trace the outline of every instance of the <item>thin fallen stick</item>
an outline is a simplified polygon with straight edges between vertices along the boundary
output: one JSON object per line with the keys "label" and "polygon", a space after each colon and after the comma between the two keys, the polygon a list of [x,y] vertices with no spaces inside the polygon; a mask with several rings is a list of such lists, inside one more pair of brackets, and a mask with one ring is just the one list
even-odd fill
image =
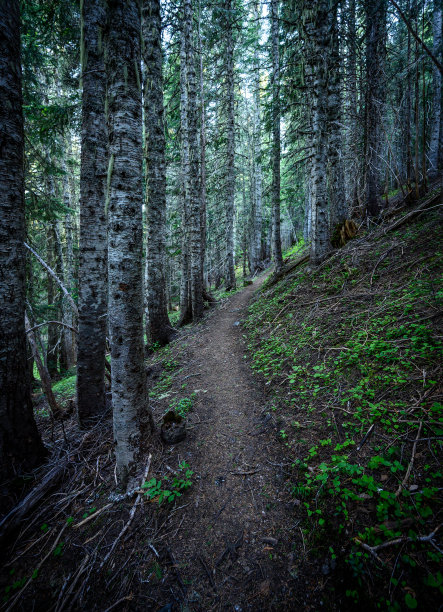
{"label": "thin fallen stick", "polygon": [[32,575],[27,581],[20,591],[19,591],[6,610],[6,612],[10,612],[18,601],[28,586],[33,580],[33,576],[35,576],[38,572],[44,563],[50,556],[53,552],[57,546],[64,531],[69,524],[65,523],[55,540],[50,550],[40,562],[37,566]]}
{"label": "thin fallen stick", "polygon": [[124,602],[125,601],[130,601],[133,599],[133,595],[131,592],[131,594],[121,598],[105,610],[104,612],[109,612],[119,605],[119,604]]}
{"label": "thin fallen stick", "polygon": [[94,513],[90,515],[78,523],[74,525],[73,524],[73,528],[78,528],[82,526],[90,521],[94,519],[98,516],[104,511],[109,508],[112,507],[113,503],[112,505],[111,503],[104,506],[100,509]]}
{"label": "thin fallen stick", "polygon": [[212,574],[207,565],[204,559],[201,555],[197,555],[197,558],[202,566],[205,572],[214,591],[217,592],[217,588]]}
{"label": "thin fallen stick", "polygon": [[370,427],[368,431],[365,435],[362,440],[359,444],[356,449],[357,452],[361,450],[361,449],[368,439],[374,429],[375,425],[374,422]]}
{"label": "thin fallen stick", "polygon": [[67,603],[80,577],[84,571],[87,563],[88,563],[90,556],[89,554],[86,554],[79,568],[76,573],[70,586],[66,593],[65,597],[59,602],[58,602],[54,612],[61,612]]}
{"label": "thin fallen stick", "polygon": [[113,543],[111,548],[107,555],[106,555],[99,568],[101,570],[107,562],[115,549],[117,545],[129,528],[135,515],[138,504],[139,505],[143,492],[143,485],[147,478],[149,472],[151,461],[152,456],[150,453],[148,460],[143,476],[140,487],[140,490],[138,491],[136,499],[131,509],[128,521],[127,522]]}
{"label": "thin fallen stick", "polygon": [[402,536],[382,543],[372,547],[366,544],[357,538],[354,538],[354,542],[357,543],[383,563],[376,553],[378,551],[393,545],[411,542],[428,542],[432,543],[437,531],[441,528],[442,524],[441,522],[429,535],[425,536],[419,536],[414,538],[407,536]]}
{"label": "thin fallen stick", "polygon": [[243,476],[255,474],[261,470],[257,469],[255,470],[246,471],[236,472],[231,472],[233,471],[229,472],[233,475]]}
{"label": "thin fallen stick", "polygon": [[412,453],[410,462],[408,466],[407,471],[403,480],[399,486],[395,494],[395,497],[398,497],[409,478],[413,465],[415,457],[417,444],[421,434],[423,423],[421,420],[419,426],[417,435],[413,445]]}

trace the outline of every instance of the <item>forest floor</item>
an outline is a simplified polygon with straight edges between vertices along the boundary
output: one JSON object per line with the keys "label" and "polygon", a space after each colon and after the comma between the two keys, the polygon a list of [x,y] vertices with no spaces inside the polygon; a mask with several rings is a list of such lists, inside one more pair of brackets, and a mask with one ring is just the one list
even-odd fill
{"label": "forest floor", "polygon": [[[412,208],[403,207],[388,216],[384,224],[367,229],[315,269],[295,250],[285,264],[285,273],[276,278],[266,272],[251,285],[223,298],[199,324],[181,329],[173,343],[151,354],[147,362],[149,401],[158,429],[153,437],[143,432],[138,486],[127,494],[117,494],[110,409],[90,432],[79,431],[73,411],[75,374],[56,383],[54,389],[66,418],[52,423],[43,399],[36,403],[37,421],[51,456],[47,463],[27,478],[11,480],[11,513],[0,526],[0,545],[3,566],[0,581],[4,610],[54,610],[190,612],[285,610],[367,610],[438,609],[443,589],[441,568],[443,397],[442,377],[443,335],[442,216],[441,195],[434,191]],[[164,445],[159,436],[161,421],[169,409],[185,418],[187,437],[175,445]]]}
{"label": "forest floor", "polygon": [[[152,355],[147,370],[151,404],[158,427],[168,407],[186,413],[187,439],[172,447],[161,444],[157,431],[154,441],[144,438],[145,459],[152,454],[146,481],[159,487],[138,498],[115,496],[111,425],[108,419],[102,420],[91,433],[78,432],[73,414],[61,423],[48,427],[48,416],[42,403],[37,412],[47,445],[54,449],[50,465],[63,479],[21,525],[18,537],[7,550],[2,581],[4,609],[63,610],[187,610],[191,611],[292,609],[296,601],[304,610],[317,610],[322,596],[322,574],[312,584],[313,593],[309,594],[294,568],[294,555],[301,555],[294,545],[294,533],[300,535],[296,503],[285,485],[285,463],[264,387],[248,366],[242,323],[253,295],[266,278],[266,272],[254,283],[226,298],[197,325],[182,330],[175,341]],[[72,409],[72,385],[68,382],[58,400]],[[173,503],[158,498],[162,490],[183,492]],[[187,472],[192,485],[185,491],[175,484]],[[43,478],[49,466],[42,470]]]}

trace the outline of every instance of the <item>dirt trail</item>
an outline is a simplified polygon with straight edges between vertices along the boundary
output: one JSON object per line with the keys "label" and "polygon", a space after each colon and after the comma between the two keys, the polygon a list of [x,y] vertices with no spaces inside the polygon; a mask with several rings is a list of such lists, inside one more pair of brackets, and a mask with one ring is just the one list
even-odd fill
{"label": "dirt trail", "polygon": [[[195,483],[184,503],[189,502],[188,506],[178,513],[169,531],[168,544],[177,569],[176,576],[181,593],[178,597],[188,610],[254,610],[293,609],[299,605],[295,597],[292,561],[294,539],[300,538],[295,505],[284,485],[284,466],[278,456],[280,444],[276,439],[273,414],[260,386],[244,359],[245,349],[240,321],[247,314],[247,306],[263,278],[234,296],[208,318],[188,340],[188,365],[182,375],[199,375],[188,379],[192,384],[187,388],[198,390],[198,401],[191,420],[199,424],[191,429],[186,440],[175,448],[181,459],[187,460],[196,475]],[[170,585],[177,598],[177,585]]]}

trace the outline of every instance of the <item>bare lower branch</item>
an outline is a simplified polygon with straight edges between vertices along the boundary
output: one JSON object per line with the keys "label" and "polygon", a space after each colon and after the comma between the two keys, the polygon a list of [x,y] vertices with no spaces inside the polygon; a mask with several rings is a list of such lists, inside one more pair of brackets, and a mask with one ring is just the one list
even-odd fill
{"label": "bare lower branch", "polygon": [[39,262],[55,280],[59,286],[69,302],[74,313],[78,318],[78,310],[76,305],[72,297],[58,276],[50,267],[39,255],[36,251],[25,242],[24,241],[24,246],[34,255]]}
{"label": "bare lower branch", "polygon": [[440,72],[443,74],[443,66],[434,55],[422,39],[418,36],[417,32],[413,29],[409,21],[395,0],[389,0],[396,9],[407,28],[414,38],[423,48],[429,56]]}

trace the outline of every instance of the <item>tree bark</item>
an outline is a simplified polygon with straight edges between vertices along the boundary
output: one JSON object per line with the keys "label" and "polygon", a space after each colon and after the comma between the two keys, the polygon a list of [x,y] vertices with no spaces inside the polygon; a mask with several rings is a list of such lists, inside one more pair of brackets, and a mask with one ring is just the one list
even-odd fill
{"label": "tree bark", "polygon": [[[58,330],[54,327],[49,327],[47,334],[46,359],[48,372],[51,378],[56,378],[59,374],[58,369],[59,337]],[[48,266],[52,269],[56,267],[55,244],[54,220],[48,223],[46,230],[46,246]],[[56,287],[52,276],[48,271],[47,278],[47,306],[51,313],[50,318],[58,319],[58,309],[56,301]],[[57,277],[60,278],[60,274],[56,270]]]}
{"label": "tree bark", "polygon": [[196,80],[193,35],[193,14],[191,0],[184,0],[184,29],[183,34],[185,41],[186,49],[188,100],[189,157],[189,187],[190,209],[190,271],[192,314],[193,321],[197,321],[203,317],[203,283],[202,250],[201,203],[199,172],[198,119]]}
{"label": "tree bark", "polygon": [[161,27],[160,0],[145,0],[143,7],[143,30],[144,96],[145,142],[146,173],[147,221],[146,270],[146,333],[148,346],[157,342],[161,347],[169,343],[173,330],[169,321],[167,308],[165,267],[166,249],[166,173],[164,119],[162,52],[161,45]]}
{"label": "tree bark", "polygon": [[189,129],[189,106],[187,78],[187,61],[186,40],[184,35],[182,35],[180,54],[180,104],[181,150],[181,215],[182,219],[181,236],[181,255],[180,302],[180,313],[179,326],[192,322],[192,305],[190,275],[190,255],[189,251],[190,231],[190,184],[189,180],[190,170]]}
{"label": "tree bark", "polygon": [[116,0],[108,5],[109,15],[109,32],[107,42],[108,110],[109,150],[111,160],[108,177],[109,191],[109,232],[108,267],[109,289],[109,326],[111,346],[113,422],[118,480],[124,486],[135,473],[139,449],[139,420],[147,416],[152,428],[153,422],[147,400],[146,378],[143,357],[143,330],[142,211],[143,202],[142,185],[143,146],[142,139],[142,104],[140,51],[141,25],[140,6],[138,0]]}
{"label": "tree bark", "polygon": [[311,205],[311,248],[310,252],[311,262],[315,265],[321,262],[330,250],[327,187],[326,175],[327,171],[327,144],[328,140],[327,125],[327,73],[330,33],[329,0],[320,0],[316,6],[312,22],[306,26],[312,31],[313,69],[313,93],[312,126],[313,132],[312,143],[313,157],[311,161],[311,185],[310,189]]}
{"label": "tree bark", "polygon": [[[432,106],[432,112],[430,128],[429,163],[429,177],[434,178],[438,173],[439,162],[438,158],[439,152],[441,111],[442,75],[438,68],[434,63],[433,68],[433,83]],[[438,58],[443,56],[442,46],[442,9],[440,0],[434,0],[433,25],[433,53]]]}
{"label": "tree bark", "polygon": [[58,418],[60,412],[52,390],[52,381],[48,370],[43,362],[39,353],[36,339],[34,333],[34,331],[29,322],[27,315],[25,313],[25,326],[28,340],[34,360],[36,364],[40,377],[42,388],[47,400],[50,409],[54,418]]}
{"label": "tree bark", "polygon": [[253,104],[253,135],[252,139],[253,151],[252,150],[253,157],[254,203],[252,227],[252,244],[251,255],[252,273],[255,274],[259,270],[262,257],[262,241],[263,209],[262,186],[262,149],[261,136],[262,132],[261,115],[260,84],[260,71],[259,50],[261,30],[260,27],[260,2],[254,2],[253,13],[256,24],[255,29],[255,34],[253,58],[253,94],[252,98]]}
{"label": "tree bark", "polygon": [[226,0],[225,4],[226,20],[225,33],[226,55],[225,59],[227,108],[227,139],[226,162],[226,221],[225,225],[226,239],[226,258],[225,262],[226,286],[226,290],[230,291],[236,288],[235,269],[234,228],[235,208],[235,116],[234,91],[234,54],[233,21],[233,10],[232,0]]}
{"label": "tree bark", "polygon": [[79,322],[77,372],[77,417],[82,428],[88,426],[105,409],[105,369],[107,298],[107,218],[105,202],[107,163],[107,138],[105,112],[106,86],[104,63],[103,37],[106,24],[106,0],[89,0],[82,4],[82,138],[80,189],[79,281]]}
{"label": "tree bark", "polygon": [[348,210],[346,204],[345,184],[342,160],[343,154],[342,111],[340,68],[339,37],[337,19],[337,3],[334,4],[330,11],[331,28],[330,29],[328,77],[328,130],[329,134],[328,145],[328,169],[330,216],[330,223],[332,231],[339,224],[343,223],[348,217]]}
{"label": "tree bark", "polygon": [[199,55],[200,59],[199,64],[200,100],[200,196],[201,200],[200,207],[201,231],[201,268],[203,276],[202,287],[204,292],[206,289],[205,270],[206,240],[206,227],[207,219],[206,202],[207,198],[206,179],[206,111],[205,106],[204,83],[203,54],[203,50],[201,32],[201,5],[199,1],[198,35],[199,47]]}
{"label": "tree bark", "polygon": [[366,153],[366,211],[369,216],[377,216],[380,212],[381,207],[380,194],[381,190],[380,165],[382,114],[384,99],[384,92],[383,77],[386,35],[386,5],[385,0],[369,0],[365,3],[366,25]]}
{"label": "tree bark", "polygon": [[273,232],[273,249],[275,261],[275,271],[279,272],[283,266],[282,254],[280,220],[280,160],[281,156],[280,131],[280,67],[279,44],[279,21],[278,10],[279,4],[278,0],[271,0],[271,27],[272,71],[272,126],[273,136],[272,187]]}
{"label": "tree bark", "polygon": [[[66,243],[65,260],[65,282],[71,295],[75,292],[74,272],[75,264],[73,242],[73,221],[71,213],[69,211],[64,218],[64,231]],[[76,364],[76,339],[72,331],[67,326],[63,330],[63,339],[64,351],[66,358],[66,364],[68,369],[72,367]],[[75,327],[76,323],[74,319],[74,315],[65,297],[62,302],[63,312],[63,322],[72,327]],[[71,209],[72,205],[70,189],[67,172],[65,163],[64,168],[65,174],[63,178],[63,194],[65,206]]]}
{"label": "tree bark", "polygon": [[345,104],[346,150],[344,159],[345,169],[345,175],[344,179],[345,187],[345,198],[347,210],[352,214],[358,203],[358,195],[357,191],[358,179],[358,168],[359,168],[357,151],[358,131],[357,112],[358,114],[357,97],[356,43],[356,4],[355,0],[349,0],[346,15],[346,39],[347,51],[346,74],[347,79],[346,86]]}
{"label": "tree bark", "polygon": [[27,366],[25,325],[25,258],[24,247],[25,227],[24,204],[24,174],[23,165],[24,141],[21,86],[20,39],[20,17],[18,0],[0,2],[0,123],[3,127],[2,134],[2,154],[0,158],[0,377],[0,482],[4,482],[16,474],[32,469],[41,462],[46,452],[41,440],[34,420],[31,398],[30,382]]}

